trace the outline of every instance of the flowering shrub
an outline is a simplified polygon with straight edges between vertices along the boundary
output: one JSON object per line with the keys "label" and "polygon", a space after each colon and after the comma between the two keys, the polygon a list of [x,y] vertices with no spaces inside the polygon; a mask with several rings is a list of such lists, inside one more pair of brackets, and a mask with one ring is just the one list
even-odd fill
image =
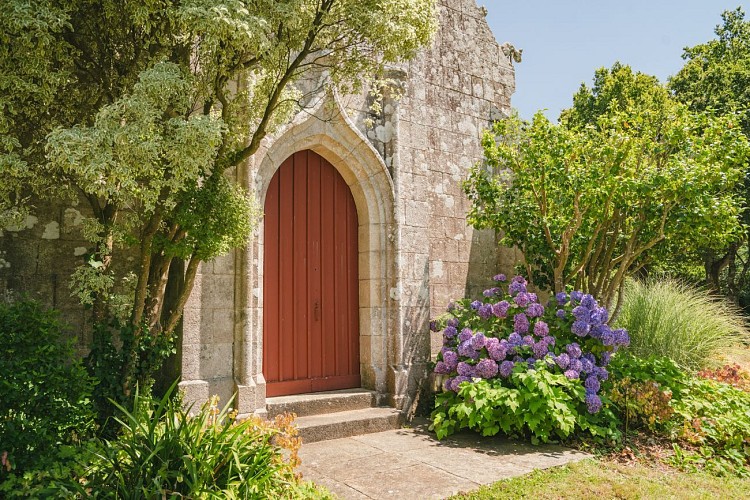
{"label": "flowering shrub", "polygon": [[613,435],[612,421],[616,419],[610,411],[596,418],[606,402],[600,394],[601,384],[610,377],[606,368],[617,347],[629,344],[628,333],[622,329],[613,330],[607,325],[608,313],[592,296],[575,291],[569,294],[562,292],[551,299],[546,307],[541,304],[536,294],[528,292],[526,280],[518,275],[504,289],[505,275],[497,275],[498,286],[484,291],[485,300],[464,300],[450,305],[444,318],[431,324],[433,331],[442,331],[444,345],[433,370],[444,377],[444,393],[438,396],[436,408],[432,415],[433,427],[441,438],[463,427],[479,430],[487,436],[500,432],[517,435],[529,432],[534,440],[564,439],[578,427],[595,435]]}

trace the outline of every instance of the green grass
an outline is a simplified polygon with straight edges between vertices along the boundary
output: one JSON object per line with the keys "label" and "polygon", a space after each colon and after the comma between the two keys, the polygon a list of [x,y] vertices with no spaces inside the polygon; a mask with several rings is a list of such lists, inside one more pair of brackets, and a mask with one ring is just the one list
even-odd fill
{"label": "green grass", "polygon": [[639,357],[660,356],[669,357],[686,369],[694,371],[711,366],[742,340],[750,337],[744,318],[737,310],[725,302],[713,297],[706,292],[670,279],[656,279],[644,284],[635,280],[628,282],[622,311],[616,326],[627,328],[631,338],[630,351]]}
{"label": "green grass", "polygon": [[615,498],[626,499],[649,498],[702,499],[745,499],[750,491],[750,479],[741,479],[733,477],[716,477],[701,473],[686,473],[661,466],[634,464],[623,465],[608,461],[585,460],[574,464],[538,471],[513,479],[500,481],[470,493],[456,495],[452,499],[508,499],[523,498],[546,499],[568,499]]}

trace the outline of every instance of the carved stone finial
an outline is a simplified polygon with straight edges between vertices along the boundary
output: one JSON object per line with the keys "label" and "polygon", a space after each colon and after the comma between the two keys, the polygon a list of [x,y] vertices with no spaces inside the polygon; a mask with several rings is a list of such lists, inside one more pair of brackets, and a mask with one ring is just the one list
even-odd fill
{"label": "carved stone finial", "polygon": [[480,13],[481,13],[483,17],[487,17],[488,13],[488,11],[487,7],[482,5],[482,6],[479,7]]}
{"label": "carved stone finial", "polygon": [[508,57],[510,63],[514,62],[519,63],[522,61],[522,55],[523,49],[516,49],[510,42],[504,42],[500,47],[504,55]]}

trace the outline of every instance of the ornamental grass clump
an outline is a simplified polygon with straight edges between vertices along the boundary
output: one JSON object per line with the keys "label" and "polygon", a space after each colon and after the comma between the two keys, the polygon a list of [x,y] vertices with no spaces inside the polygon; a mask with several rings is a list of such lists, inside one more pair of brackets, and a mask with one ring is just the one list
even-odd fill
{"label": "ornamental grass clump", "polygon": [[[563,440],[577,430],[584,430],[597,437],[618,438],[617,418],[606,406],[608,401],[601,394],[602,384],[610,377],[606,368],[615,350],[630,343],[628,333],[623,329],[612,329],[607,325],[608,313],[592,296],[581,292],[559,293],[544,307],[535,293],[529,293],[525,278],[517,276],[504,288],[500,286],[485,290],[484,301],[466,299],[450,305],[446,316],[430,325],[434,331],[443,331],[443,345],[434,369],[443,379],[443,393],[438,396],[435,410],[432,415],[434,429],[440,439],[462,428],[476,429],[486,435],[493,435],[501,431],[509,435],[531,437],[533,441]],[[507,280],[503,274],[495,277],[499,285]]]}
{"label": "ornamental grass clump", "polygon": [[671,279],[659,279],[644,283],[633,279],[627,284],[623,308],[617,324],[627,329],[631,337],[630,351],[638,357],[661,356],[670,358],[692,372],[720,365],[721,358],[729,349],[743,339],[750,339],[744,318],[735,308],[720,299],[712,297],[709,293]]}

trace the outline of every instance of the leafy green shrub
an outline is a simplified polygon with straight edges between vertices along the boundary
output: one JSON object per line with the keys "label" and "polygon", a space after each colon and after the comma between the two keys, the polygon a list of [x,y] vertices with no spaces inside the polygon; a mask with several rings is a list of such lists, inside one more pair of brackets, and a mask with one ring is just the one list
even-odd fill
{"label": "leafy green shrub", "polygon": [[0,478],[8,472],[8,462],[13,471],[19,474],[30,468],[40,468],[40,462],[53,458],[60,446],[79,442],[94,432],[94,416],[90,399],[93,383],[75,354],[71,345],[64,337],[64,329],[55,312],[44,308],[36,302],[23,300],[8,304],[0,303],[0,396],[0,454],[7,453],[4,470],[0,470]]}
{"label": "leafy green shrub", "polygon": [[616,324],[627,329],[631,337],[630,350],[639,357],[661,356],[670,358],[689,370],[694,371],[716,364],[727,349],[742,339],[750,338],[744,319],[733,307],[705,292],[669,279],[661,279],[643,283],[633,280],[628,283],[622,312]]}
{"label": "leafy green shrub", "polygon": [[[121,434],[115,441],[105,442],[81,483],[84,490],[97,492],[101,498],[209,497],[222,498],[291,498],[301,495],[306,486],[301,485],[294,472],[296,452],[300,442],[289,418],[270,423],[257,419],[250,419],[237,423],[226,407],[219,411],[215,400],[201,409],[196,416],[191,416],[172,398],[175,384],[160,401],[146,400],[136,394],[132,412],[120,406],[123,416]],[[284,448],[290,453],[289,459],[284,458]]]}
{"label": "leafy green shrub", "polygon": [[615,404],[615,408],[625,419],[646,424],[650,430],[666,436],[673,440],[676,453],[674,460],[676,464],[689,469],[701,467],[718,474],[730,473],[741,475],[750,475],[750,394],[725,383],[697,378],[684,371],[674,362],[666,358],[653,357],[648,359],[642,359],[619,352],[609,367],[612,377],[621,380],[628,380],[633,387],[653,387],[655,392],[668,392],[671,396],[668,401],[669,411],[664,410],[663,401],[655,401],[648,398],[625,397],[615,384],[607,392]]}
{"label": "leafy green shrub", "polygon": [[[570,293],[560,292],[545,307],[540,304],[536,294],[528,292],[525,279],[517,275],[507,286],[507,294],[500,285],[485,291],[485,302],[466,299],[451,305],[442,320],[431,325],[434,331],[443,330],[443,345],[434,372],[445,376],[444,393],[438,396],[432,420],[439,439],[463,428],[475,429],[485,435],[493,435],[501,431],[514,436],[530,436],[533,442],[565,439],[579,429],[599,438],[618,439],[617,420],[599,394],[602,385],[609,377],[606,367],[614,351],[629,340],[625,330],[612,330],[606,323],[609,314],[592,296],[576,291]],[[505,275],[497,275],[495,281],[506,282]]]}

